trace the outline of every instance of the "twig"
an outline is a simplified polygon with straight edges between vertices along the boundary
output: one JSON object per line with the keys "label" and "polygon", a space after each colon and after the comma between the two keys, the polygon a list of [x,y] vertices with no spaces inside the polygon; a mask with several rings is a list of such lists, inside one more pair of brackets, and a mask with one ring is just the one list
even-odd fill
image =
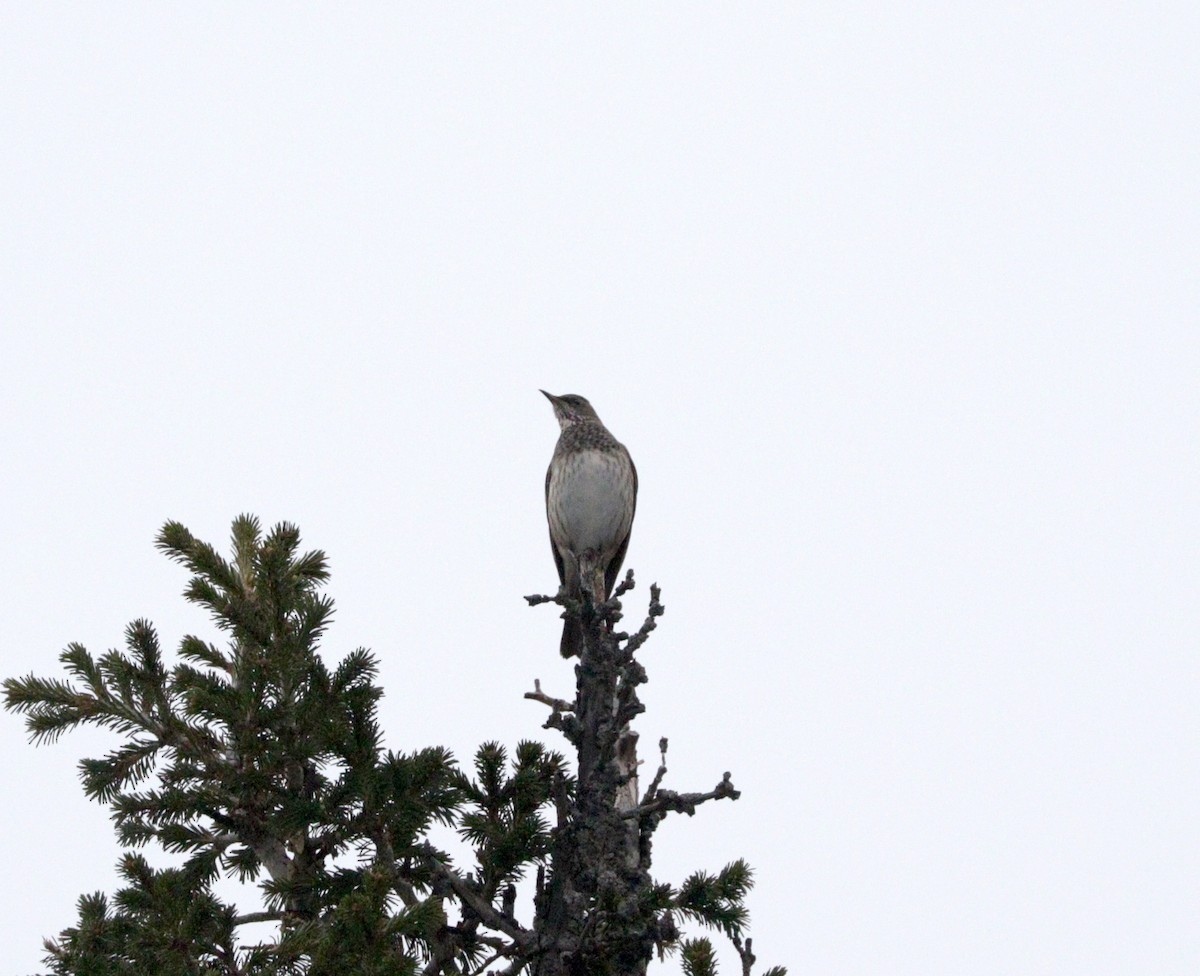
{"label": "twig", "polygon": [[654,799],[667,771],[666,760],[666,756],[668,745],[668,738],[662,737],[659,742],[661,761],[653,779],[649,785],[642,799],[642,805],[645,805]]}
{"label": "twig", "polygon": [[578,613],[583,605],[580,599],[570,597],[565,586],[561,586],[555,595],[541,594],[528,595],[524,597],[530,607],[548,603],[553,603],[562,607],[566,610]]}
{"label": "twig", "polygon": [[616,587],[613,593],[613,598],[618,598],[631,590],[635,588],[634,574],[632,569],[629,569],[621,582]]}
{"label": "twig", "polygon": [[625,650],[628,654],[636,651],[648,638],[650,634],[657,626],[656,618],[663,615],[665,608],[660,602],[661,590],[657,584],[652,584],[650,588],[651,597],[647,617],[637,632],[628,638]]}
{"label": "twig", "polygon": [[752,938],[747,938],[744,944],[738,935],[732,935],[731,940],[741,960],[743,976],[751,976],[752,968],[756,958],[752,952]]}

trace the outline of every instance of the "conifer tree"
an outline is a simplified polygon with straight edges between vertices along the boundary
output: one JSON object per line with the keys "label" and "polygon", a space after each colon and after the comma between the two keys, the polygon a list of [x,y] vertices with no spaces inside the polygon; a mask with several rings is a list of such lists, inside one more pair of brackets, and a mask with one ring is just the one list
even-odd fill
{"label": "conifer tree", "polygon": [[[642,627],[630,635],[616,631],[623,596],[635,586],[631,572],[604,605],[576,604],[561,595],[528,597],[530,604],[555,603],[582,621],[586,635],[574,701],[554,699],[537,687],[527,695],[550,708],[545,727],[562,733],[567,755],[534,741],[482,744],[468,769],[436,745],[391,752],[378,723],[377,662],[368,650],[356,649],[331,670],[318,652],[334,606],[322,590],[329,576],[323,552],[301,551],[299,530],[284,522],[264,534],[256,518],[235,519],[229,560],[174,521],[163,526],[156,546],[192,574],[183,595],[209,612],[224,642],[185,636],[168,664],[154,626],[142,619],[127,626],[124,648],[96,657],[76,643],[61,654],[67,678],[28,677],[4,681],[6,707],[23,714],[33,742],[49,742],[85,722],[112,729],[119,741],[111,753],[79,764],[86,795],[110,807],[122,849],[119,891],[81,896],[76,922],[46,942],[46,965],[53,976],[400,976],[404,974],[629,974],[645,972],[652,959],[676,955],[688,976],[716,973],[714,948],[706,936],[684,934],[689,925],[722,933],[736,947],[744,976],[754,967],[744,902],[753,880],[748,865],[738,860],[713,874],[698,871],[676,886],[650,876],[653,834],[670,814],[738,795],[727,774],[710,792],[678,793],[664,788],[666,741],[659,743],[663,762],[644,791],[638,790],[634,717],[643,710],[636,691],[647,675],[635,656],[664,612],[655,586]],[[244,913],[217,896],[213,883],[224,875],[258,883],[261,909]],[[176,866],[155,869],[137,850],[151,843],[176,856]],[[455,830],[462,844],[441,850],[431,839],[438,824]],[[270,938],[248,938],[244,926],[272,922]],[[518,905],[518,883],[530,879],[533,905]]]}

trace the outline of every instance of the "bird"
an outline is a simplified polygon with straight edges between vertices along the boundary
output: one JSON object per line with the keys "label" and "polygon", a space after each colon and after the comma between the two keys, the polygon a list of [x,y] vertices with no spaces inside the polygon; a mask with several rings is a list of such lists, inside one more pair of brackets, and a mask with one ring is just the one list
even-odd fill
{"label": "bird", "polygon": [[[597,604],[610,597],[627,551],[636,508],[638,481],[636,469],[627,449],[609,432],[588,400],[576,394],[557,396],[541,390],[551,403],[561,432],[545,477],[545,501],[551,547],[561,586],[568,597],[579,600],[585,593]],[[560,645],[561,656],[568,658],[580,654],[583,644],[583,623],[576,617],[565,619]]]}

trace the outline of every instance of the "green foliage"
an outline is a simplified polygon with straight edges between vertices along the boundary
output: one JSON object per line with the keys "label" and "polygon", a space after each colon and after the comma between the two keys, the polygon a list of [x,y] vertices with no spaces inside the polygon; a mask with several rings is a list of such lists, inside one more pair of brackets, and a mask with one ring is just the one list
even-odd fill
{"label": "green foliage", "polygon": [[715,976],[717,969],[715,952],[710,939],[701,937],[682,941],[680,954],[685,976]]}
{"label": "green foliage", "polygon": [[[682,941],[680,948],[680,954],[684,976],[717,976],[719,969],[714,949],[709,939],[701,937]],[[764,972],[762,976],[786,976],[787,970],[782,967],[772,967]],[[739,942],[736,944],[740,955],[750,951]],[[749,962],[753,965],[753,957],[749,956]]]}
{"label": "green foliage", "polygon": [[459,786],[467,805],[459,820],[459,832],[475,850],[483,892],[490,898],[505,884],[522,879],[530,863],[543,861],[549,852],[550,826],[542,811],[550,799],[556,779],[566,780],[566,763],[561,755],[546,750],[539,742],[523,741],[518,746],[511,774],[506,774],[507,752],[501,745],[490,741],[479,748],[476,758],[476,778],[460,775]]}
{"label": "green foliage", "polygon": [[[745,861],[740,859],[727,865],[714,876],[700,870],[689,876],[677,890],[667,888],[666,904],[674,911],[709,928],[717,929],[727,936],[744,960],[749,956],[749,941],[743,942],[748,922],[745,900],[753,886],[753,872]],[[707,937],[679,939],[677,946],[686,976],[716,976],[718,969],[714,947]],[[786,976],[786,968],[774,967],[765,972],[763,976]]]}
{"label": "green foliage", "polygon": [[[192,572],[184,596],[206,610],[225,639],[223,646],[189,635],[180,642],[177,665],[166,667],[154,627],[142,619],[127,627],[124,648],[95,657],[76,643],[60,655],[69,679],[14,678],[3,683],[8,708],[25,714],[34,741],[52,741],[70,728],[89,723],[113,730],[123,738],[113,752],[80,763],[85,792],[111,808],[120,841],[131,848],[152,842],[185,858],[179,869],[155,871],[133,854],[121,861],[122,888],[111,906],[101,895],[80,900],[80,921],[48,948],[54,973],[206,973],[277,972],[409,972],[429,950],[430,934],[445,917],[420,868],[404,869],[433,823],[452,824],[462,799],[460,776],[448,751],[433,747],[410,754],[384,753],[377,718],[376,660],[364,649],[353,651],[331,671],[317,653],[334,605],[319,589],[329,575],[322,552],[301,552],[296,528],[283,523],[264,535],[257,520],[243,515],[233,525],[233,559],[227,560],[176,522],[165,525],[157,547]],[[267,948],[236,945],[235,929],[246,921],[213,897],[209,886],[222,874],[259,882],[264,895],[264,919],[280,923],[279,939]]]}
{"label": "green foliage", "polygon": [[688,878],[675,896],[674,903],[681,913],[707,926],[718,929],[731,938],[741,936],[749,917],[743,901],[753,885],[752,873],[746,862],[739,860],[727,865],[715,877],[699,871]]}
{"label": "green foliage", "polygon": [[234,958],[233,912],[205,890],[210,878],[194,868],[154,871],[141,856],[129,854],[122,859],[118,872],[127,885],[118,894],[112,907],[101,893],[79,899],[79,924],[63,932],[55,943],[47,943],[47,961],[53,974],[102,974],[106,976],[138,976],[151,972],[165,976],[190,976],[197,973],[224,973]]}

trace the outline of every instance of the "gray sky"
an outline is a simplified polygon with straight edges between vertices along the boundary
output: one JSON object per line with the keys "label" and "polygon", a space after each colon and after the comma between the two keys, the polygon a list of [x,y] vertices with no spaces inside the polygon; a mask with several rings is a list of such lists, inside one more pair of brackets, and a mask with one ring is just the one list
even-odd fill
{"label": "gray sky", "polygon": [[[332,657],[366,644],[380,655],[390,747],[445,743],[465,758],[481,740],[542,736],[543,709],[520,698],[537,676],[552,694],[570,691],[553,608],[527,609],[520,595],[554,587],[541,487],[557,428],[539,389],[586,394],[638,463],[642,489],[628,562],[644,584],[662,583],[668,616],[649,647],[644,744],[671,737],[670,787],[707,790],[729,769],[744,798],[665,825],[654,852],[664,880],[745,855],[759,871],[751,906],[759,958],[811,974],[1193,974],[1200,966],[1198,575],[1200,17],[1194,4],[804,5],[4,5],[0,6],[0,341],[4,675],[57,673],[56,654],[73,639],[98,652],[118,644],[129,619],[152,617],[168,646],[208,625],[178,597],[186,577],[150,545],[168,517],[222,543],[238,512],[294,521],[331,556],[339,615],[326,646]],[[4,972],[31,972],[45,936],[72,922],[78,893],[115,887],[116,848],[105,810],[83,799],[74,765],[113,740],[85,733],[34,751],[9,714],[1,715]]]}

